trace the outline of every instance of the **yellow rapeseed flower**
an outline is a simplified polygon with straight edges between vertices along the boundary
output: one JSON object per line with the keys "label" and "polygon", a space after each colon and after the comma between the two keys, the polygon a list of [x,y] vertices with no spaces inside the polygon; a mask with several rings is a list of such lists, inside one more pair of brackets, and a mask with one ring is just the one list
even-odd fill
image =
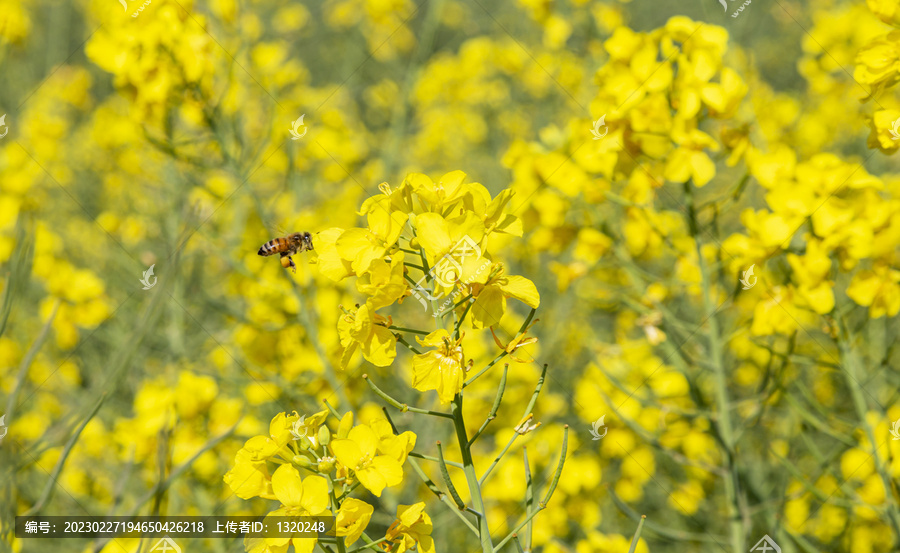
{"label": "yellow rapeseed flower", "polygon": [[421,345],[437,348],[419,355],[415,355],[412,362],[413,372],[413,387],[420,391],[436,390],[442,404],[450,403],[456,395],[462,388],[467,370],[465,357],[460,340],[451,341],[449,333],[444,329],[438,329],[422,339],[416,338]]}
{"label": "yellow rapeseed flower", "polygon": [[[284,464],[279,467],[272,476],[272,486],[275,496],[281,502],[282,507],[269,513],[266,517],[320,516],[325,514],[329,503],[328,484],[324,477],[313,475],[303,479],[295,467],[289,464]],[[270,548],[278,548],[293,545],[296,553],[311,553],[317,541],[316,537],[306,538],[291,536],[265,537],[265,544]]]}
{"label": "yellow rapeseed flower", "polygon": [[387,541],[395,546],[396,550],[392,548],[392,553],[403,553],[407,551],[417,551],[421,553],[435,553],[434,543],[431,534],[433,527],[430,517],[424,510],[425,506],[424,502],[420,502],[413,505],[398,505],[397,512],[397,518],[388,529],[386,533]]}
{"label": "yellow rapeseed flower", "polygon": [[371,518],[374,511],[373,506],[355,498],[348,498],[343,501],[337,514],[335,523],[336,529],[336,535],[345,537],[345,544],[349,545],[355,542],[361,535],[367,526]]}
{"label": "yellow rapeseed flower", "polygon": [[403,477],[403,470],[399,461],[394,457],[387,455],[378,455],[377,450],[379,442],[378,438],[371,428],[365,425],[360,425],[351,429],[346,439],[334,439],[330,445],[332,453],[341,464],[352,471],[361,484],[379,498],[384,488],[401,484]]}
{"label": "yellow rapeseed flower", "polygon": [[391,364],[396,356],[396,339],[388,328],[390,324],[389,320],[377,314],[367,305],[363,305],[355,312],[345,314],[338,320],[338,331],[341,343],[344,349],[341,359],[341,368],[346,370],[353,355],[357,350],[361,350],[365,359],[375,365],[383,367]]}

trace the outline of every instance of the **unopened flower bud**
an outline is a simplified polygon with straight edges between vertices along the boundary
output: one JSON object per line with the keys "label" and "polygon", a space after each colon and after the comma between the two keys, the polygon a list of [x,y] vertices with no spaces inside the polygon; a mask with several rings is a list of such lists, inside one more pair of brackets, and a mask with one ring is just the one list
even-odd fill
{"label": "unopened flower bud", "polygon": [[320,473],[327,474],[333,471],[335,466],[335,462],[334,458],[330,457],[323,457],[319,462],[317,468]]}
{"label": "unopened flower bud", "polygon": [[319,429],[318,434],[318,440],[321,445],[326,446],[330,443],[331,433],[327,426],[322,425]]}
{"label": "unopened flower bud", "polygon": [[299,445],[302,450],[309,450],[313,445],[310,439],[306,436],[302,436],[299,441]]}
{"label": "unopened flower bud", "polygon": [[302,467],[309,468],[313,466],[314,462],[306,456],[296,455],[292,458],[292,462],[297,465]]}

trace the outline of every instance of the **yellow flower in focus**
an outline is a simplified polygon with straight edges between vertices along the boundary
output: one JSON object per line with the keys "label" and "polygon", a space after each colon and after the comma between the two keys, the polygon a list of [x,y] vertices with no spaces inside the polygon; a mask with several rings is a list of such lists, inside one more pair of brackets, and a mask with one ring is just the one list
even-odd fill
{"label": "yellow flower in focus", "polygon": [[286,459],[290,459],[294,454],[285,447],[295,438],[291,432],[295,423],[300,417],[296,411],[291,415],[280,413],[276,415],[269,424],[269,436],[255,436],[249,439],[241,450],[249,453],[252,460],[264,462],[279,454]]}
{"label": "yellow flower in focus", "polygon": [[[303,479],[297,469],[288,463],[279,467],[272,476],[272,485],[275,496],[282,503],[282,507],[269,513],[266,517],[293,516],[320,516],[325,514],[329,503],[328,484],[324,477],[313,475]],[[318,538],[303,538],[290,536],[266,537],[265,542],[269,548],[277,548],[292,545],[297,553],[312,553]]]}
{"label": "yellow flower in focus", "polygon": [[451,341],[449,333],[444,329],[439,329],[426,336],[424,340],[417,337],[417,341],[424,346],[438,348],[415,356],[412,361],[413,373],[413,387],[420,391],[436,390],[442,404],[450,403],[462,388],[467,370],[461,340]]}
{"label": "yellow flower in focus", "polygon": [[[309,438],[313,445],[317,445],[317,436],[319,428],[328,417],[329,411],[324,410],[308,417],[301,416],[293,422],[290,431],[293,439],[298,440],[304,437]],[[293,413],[296,415],[296,411]]]}
{"label": "yellow flower in focus", "polygon": [[394,434],[390,423],[385,419],[376,419],[368,423],[379,439],[378,452],[396,458],[402,465],[406,460],[408,455],[415,446],[417,438],[416,434],[410,431],[406,431],[398,435]]}
{"label": "yellow flower in focus", "polygon": [[320,271],[327,277],[337,282],[348,276],[354,274],[351,262],[343,258],[338,251],[336,246],[336,242],[344,232],[344,229],[336,228],[331,228],[317,233],[315,240],[315,247],[317,254],[315,261]]}
{"label": "yellow flower in focus", "polygon": [[341,258],[349,262],[353,271],[358,275],[367,272],[374,261],[384,257],[388,251],[397,241],[408,219],[406,214],[389,210],[390,199],[382,196],[383,201],[372,207],[367,214],[368,228],[352,228],[344,231],[336,241],[335,246],[337,252]]}
{"label": "yellow flower in focus", "polygon": [[371,309],[376,310],[390,305],[403,296],[407,289],[407,283],[404,277],[404,262],[405,256],[404,252],[395,252],[391,257],[391,261],[374,261],[370,267],[369,271],[359,276],[357,283],[357,290],[370,296],[366,303]]}
{"label": "yellow flower in focus", "polygon": [[442,213],[446,207],[455,203],[469,193],[468,187],[462,184],[467,175],[461,171],[454,171],[443,175],[436,184],[426,175],[418,173],[409,174],[404,180],[404,184],[408,184],[416,195],[427,204],[427,212]]}
{"label": "yellow flower in focus", "polygon": [[421,553],[435,553],[434,543],[431,534],[433,527],[429,515],[424,511],[425,507],[424,501],[411,505],[398,505],[397,512],[397,518],[387,530],[386,535],[387,541],[397,547],[397,550],[391,549],[392,553],[403,553],[407,551],[417,551]]}
{"label": "yellow flower in focus", "polygon": [[235,495],[243,499],[250,499],[257,496],[267,499],[275,499],[272,486],[271,480],[265,460],[257,460],[256,455],[246,448],[242,448],[236,453],[234,466],[225,474],[224,479]]}
{"label": "yellow flower in focus", "polygon": [[358,349],[362,351],[364,358],[373,364],[380,367],[389,366],[396,356],[396,339],[388,328],[390,324],[388,320],[371,310],[368,305],[364,305],[355,312],[343,315],[338,321],[338,331],[341,343],[344,349],[341,359],[341,367],[343,371],[347,368],[353,355]]}
{"label": "yellow flower in focus", "polygon": [[402,465],[393,457],[386,455],[378,455],[377,451],[379,440],[371,428],[365,425],[359,425],[350,430],[347,439],[334,439],[330,445],[332,453],[343,466],[353,471],[360,483],[379,498],[384,488],[401,484],[403,477]]}
{"label": "yellow flower in focus", "polygon": [[337,514],[335,523],[336,531],[336,535],[345,537],[345,544],[349,545],[355,542],[361,535],[367,526],[371,518],[374,511],[373,506],[355,498],[348,498],[343,501]]}
{"label": "yellow flower in focus", "polygon": [[484,284],[473,283],[472,290],[475,300],[469,311],[473,329],[479,329],[494,326],[500,322],[506,311],[507,298],[514,298],[535,309],[540,305],[540,296],[533,282],[525,277],[513,275],[506,276],[502,274],[504,269],[500,266],[499,270],[494,271]]}

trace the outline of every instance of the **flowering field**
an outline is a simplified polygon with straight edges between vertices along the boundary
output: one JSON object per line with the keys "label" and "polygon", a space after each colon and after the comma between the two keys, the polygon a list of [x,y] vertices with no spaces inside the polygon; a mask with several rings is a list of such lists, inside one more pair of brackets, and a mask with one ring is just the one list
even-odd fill
{"label": "flowering field", "polygon": [[[900,0],[700,0],[693,2],[638,0],[251,0],[0,1],[0,552],[500,553],[891,552],[900,550],[900,178],[893,158],[900,145]],[[323,516],[327,531],[193,536],[139,532],[47,534],[38,517],[246,517],[271,522]]]}

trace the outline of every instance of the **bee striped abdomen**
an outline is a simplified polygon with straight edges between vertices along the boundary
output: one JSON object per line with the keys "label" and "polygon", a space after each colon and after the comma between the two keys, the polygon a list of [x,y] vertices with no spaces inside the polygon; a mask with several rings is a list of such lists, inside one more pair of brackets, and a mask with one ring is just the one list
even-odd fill
{"label": "bee striped abdomen", "polygon": [[276,238],[267,242],[260,247],[258,251],[258,255],[263,256],[267,256],[282,252],[287,249],[287,240],[283,238]]}

